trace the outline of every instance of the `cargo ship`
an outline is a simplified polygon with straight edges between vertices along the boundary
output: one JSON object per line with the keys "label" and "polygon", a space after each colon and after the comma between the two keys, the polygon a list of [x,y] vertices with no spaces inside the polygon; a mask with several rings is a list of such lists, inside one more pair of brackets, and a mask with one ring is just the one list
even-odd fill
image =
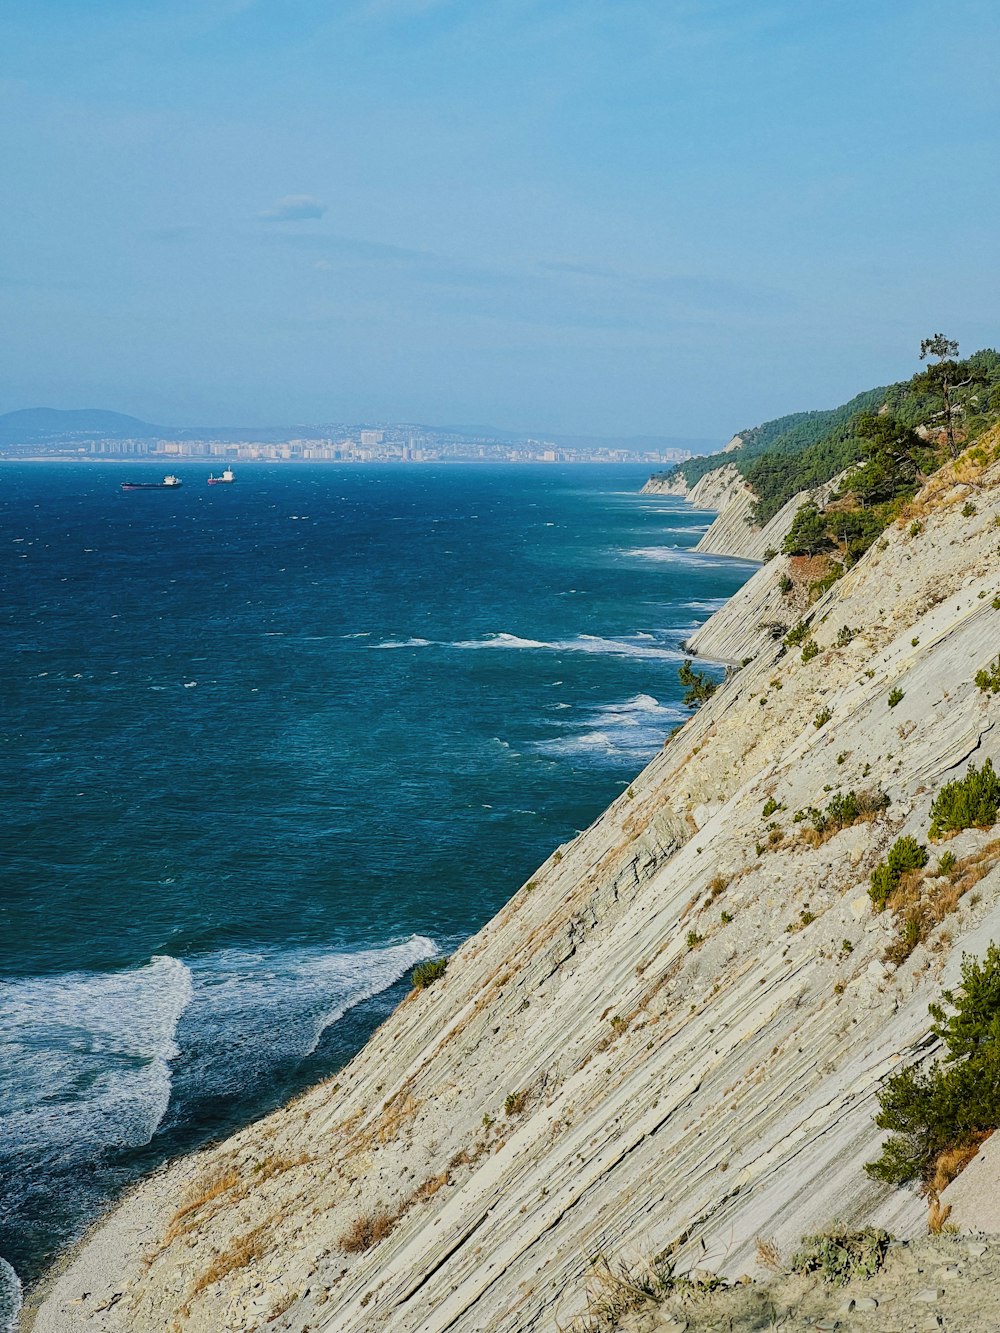
{"label": "cargo ship", "polygon": [[128,491],[154,489],[172,489],[182,486],[182,480],[173,474],[167,474],[161,482],[138,482],[126,481],[121,483],[121,490]]}
{"label": "cargo ship", "polygon": [[226,468],[220,476],[209,475],[208,482],[209,485],[225,484],[231,484],[235,482],[235,476],[231,468]]}

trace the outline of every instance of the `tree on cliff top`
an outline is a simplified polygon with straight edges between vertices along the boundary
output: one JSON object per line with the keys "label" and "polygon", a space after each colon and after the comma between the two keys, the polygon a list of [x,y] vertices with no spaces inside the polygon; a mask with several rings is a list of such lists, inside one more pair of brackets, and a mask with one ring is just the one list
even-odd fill
{"label": "tree on cliff top", "polygon": [[914,388],[937,398],[941,401],[945,417],[947,442],[952,458],[957,457],[957,449],[954,436],[954,392],[972,382],[971,377],[961,378],[964,369],[956,359],[959,349],[959,343],[938,333],[922,340],[920,346],[920,357],[922,361],[933,355],[937,360],[915,376],[911,382]]}

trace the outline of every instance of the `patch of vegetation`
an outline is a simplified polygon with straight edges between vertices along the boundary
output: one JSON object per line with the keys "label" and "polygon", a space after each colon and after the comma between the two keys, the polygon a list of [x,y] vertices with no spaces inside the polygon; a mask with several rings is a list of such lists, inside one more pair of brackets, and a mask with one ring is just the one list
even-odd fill
{"label": "patch of vegetation", "polygon": [[982,961],[966,955],[962,961],[960,990],[943,992],[941,1004],[931,1004],[932,1034],[945,1048],[941,1059],[922,1069],[912,1065],[888,1076],[879,1094],[880,1110],[875,1119],[878,1126],[891,1132],[878,1159],[865,1167],[871,1177],[897,1187],[919,1181],[925,1192],[935,1195],[973,1154],[985,1137],[1000,1127],[1000,947],[991,942]]}
{"label": "patch of vegetation", "polygon": [[861,1230],[851,1230],[836,1228],[821,1234],[804,1237],[799,1251],[791,1258],[791,1270],[798,1273],[818,1273],[823,1280],[835,1285],[845,1285],[855,1278],[873,1277],[884,1265],[892,1239],[891,1235],[883,1230],[869,1227]]}
{"label": "patch of vegetation", "polygon": [[872,872],[869,890],[869,895],[876,911],[881,913],[887,905],[891,896],[906,873],[924,868],[929,860],[927,850],[910,835],[897,840],[889,851],[886,860],[878,865]]}
{"label": "patch of vegetation", "polygon": [[359,1216],[351,1226],[339,1237],[338,1246],[343,1253],[355,1254],[364,1252],[378,1244],[390,1234],[399,1219],[386,1209],[380,1209],[370,1213]]}
{"label": "patch of vegetation", "polygon": [[[849,537],[851,564],[892,519],[876,509],[913,493],[928,471],[957,453],[957,435],[973,440],[1000,415],[1000,354],[987,348],[959,361],[957,344],[939,334],[921,343],[921,359],[937,358],[909,380],[867,391],[829,411],[795,413],[740,432],[743,444],[737,453],[720,453],[692,459],[658,475],[663,479],[684,478],[691,487],[705,474],[723,466],[735,466],[757,494],[752,521],[762,527],[796,494],[817,487],[852,466],[860,500],[842,535]],[[917,426],[926,426],[927,440],[917,434]],[[891,499],[879,502],[872,497],[889,495]]]}
{"label": "patch of vegetation", "polygon": [[947,851],[939,857],[935,872],[939,876],[949,875],[954,870],[957,865],[957,859],[954,852]]}
{"label": "patch of vegetation", "polygon": [[971,501],[966,501],[961,510],[962,516],[967,517],[975,516],[978,512],[977,506]]}
{"label": "patch of vegetation", "polygon": [[683,704],[689,707],[698,706],[712,696],[718,688],[718,682],[712,679],[707,673],[696,671],[693,665],[693,659],[688,658],[684,660],[678,672],[678,678],[681,685],[685,687],[685,692],[683,696]]}
{"label": "patch of vegetation", "polygon": [[410,979],[412,987],[417,990],[425,989],[443,976],[447,968],[449,959],[445,957],[422,962],[413,968]]}
{"label": "patch of vegetation", "polygon": [[768,818],[774,813],[782,809],[781,804],[771,796],[765,803],[762,809],[762,818]]}
{"label": "patch of vegetation", "polygon": [[970,764],[964,778],[945,784],[932,805],[931,814],[930,838],[937,838],[948,832],[954,832],[971,827],[987,828],[996,823],[1000,801],[1000,780],[994,771],[991,759],[986,759],[981,770]]}
{"label": "patch of vegetation", "polygon": [[834,560],[829,563],[829,567],[824,575],[810,583],[809,588],[810,601],[815,601],[827,591],[843,576],[845,569],[842,563]]}
{"label": "patch of vegetation", "polygon": [[813,723],[816,730],[821,728],[832,718],[832,712],[828,707],[824,707],[813,719]]}
{"label": "patch of vegetation", "polygon": [[808,639],[804,645],[802,650],[801,659],[803,663],[807,663],[816,657],[819,653],[819,647],[814,639]]}
{"label": "patch of vegetation", "polygon": [[523,1089],[517,1092],[507,1093],[504,1104],[504,1113],[507,1118],[511,1119],[521,1114],[526,1107],[529,1097],[529,1090]]}
{"label": "patch of vegetation", "polygon": [[811,635],[811,630],[807,622],[801,620],[785,634],[783,641],[785,647],[789,648],[797,646],[803,643]]}
{"label": "patch of vegetation", "polygon": [[687,934],[686,939],[687,949],[692,950],[702,943],[703,938],[696,930],[692,929]]}
{"label": "patch of vegetation", "polygon": [[890,692],[887,698],[888,707],[891,709],[897,706],[905,696],[905,692],[896,686]]}
{"label": "patch of vegetation", "polygon": [[1000,655],[994,663],[989,663],[986,668],[981,668],[975,675],[974,682],[977,687],[984,692],[991,694],[1000,693]]}
{"label": "patch of vegetation", "polygon": [[786,596],[792,592],[794,587],[794,582],[788,574],[783,574],[780,579],[778,586],[781,594]]}
{"label": "patch of vegetation", "polygon": [[836,640],[837,647],[844,647],[848,646],[856,635],[857,631],[849,626],[845,625],[839,629]]}

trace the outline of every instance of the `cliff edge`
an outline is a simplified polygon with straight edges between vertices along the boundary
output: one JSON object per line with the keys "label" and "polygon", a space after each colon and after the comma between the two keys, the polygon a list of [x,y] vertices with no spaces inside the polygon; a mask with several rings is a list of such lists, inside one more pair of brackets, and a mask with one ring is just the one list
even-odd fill
{"label": "cliff edge", "polygon": [[[440,981],[411,994],[340,1074],[222,1144],[170,1165],[138,1186],[94,1230],[35,1302],[35,1333],[268,1330],[278,1333],[510,1333],[566,1327],[587,1308],[587,1275],[600,1259],[635,1264],[668,1251],[679,1268],[702,1266],[731,1277],[756,1270],[761,1239],[784,1251],[834,1219],[916,1236],[926,1228],[926,1206],[915,1194],[874,1184],[862,1169],[879,1151],[875,1094],[885,1074],[929,1049],[928,1003],[957,978],[962,952],[980,953],[1000,929],[1000,833],[970,827],[948,843],[958,868],[948,880],[926,872],[927,928],[907,951],[896,915],[872,909],[869,873],[901,834],[927,841],[930,805],[943,784],[1000,752],[1000,700],[973,680],[1000,645],[1000,461],[982,463],[964,459],[943,469],[863,558],[802,612],[812,651],[791,648],[752,621],[783,563],[773,560],[700,633],[733,643],[752,631],[752,656],[672,738],[627,791],[579,837],[556,851],[493,921],[458,950]],[[826,837],[795,817],[844,793],[870,793],[865,816]]]}

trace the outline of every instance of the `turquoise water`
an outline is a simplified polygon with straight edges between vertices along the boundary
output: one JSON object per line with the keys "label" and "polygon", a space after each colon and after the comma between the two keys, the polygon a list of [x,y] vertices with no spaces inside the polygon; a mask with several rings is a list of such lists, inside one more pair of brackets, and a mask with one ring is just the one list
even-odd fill
{"label": "turquoise water", "polygon": [[451,949],[490,917],[556,844],[586,826],[652,755],[682,716],[677,679],[681,641],[750,574],[752,566],[690,553],[709,518],[669,499],[638,495],[646,472],[638,467],[242,467],[235,487],[206,487],[207,466],[185,465],[181,491],[120,493],[123,476],[158,477],[161,468],[85,464],[5,465],[2,478],[4,883],[0,903],[0,1253],[28,1277],[122,1184],[164,1157],[239,1125],[340,1064],[399,999],[413,963]]}

